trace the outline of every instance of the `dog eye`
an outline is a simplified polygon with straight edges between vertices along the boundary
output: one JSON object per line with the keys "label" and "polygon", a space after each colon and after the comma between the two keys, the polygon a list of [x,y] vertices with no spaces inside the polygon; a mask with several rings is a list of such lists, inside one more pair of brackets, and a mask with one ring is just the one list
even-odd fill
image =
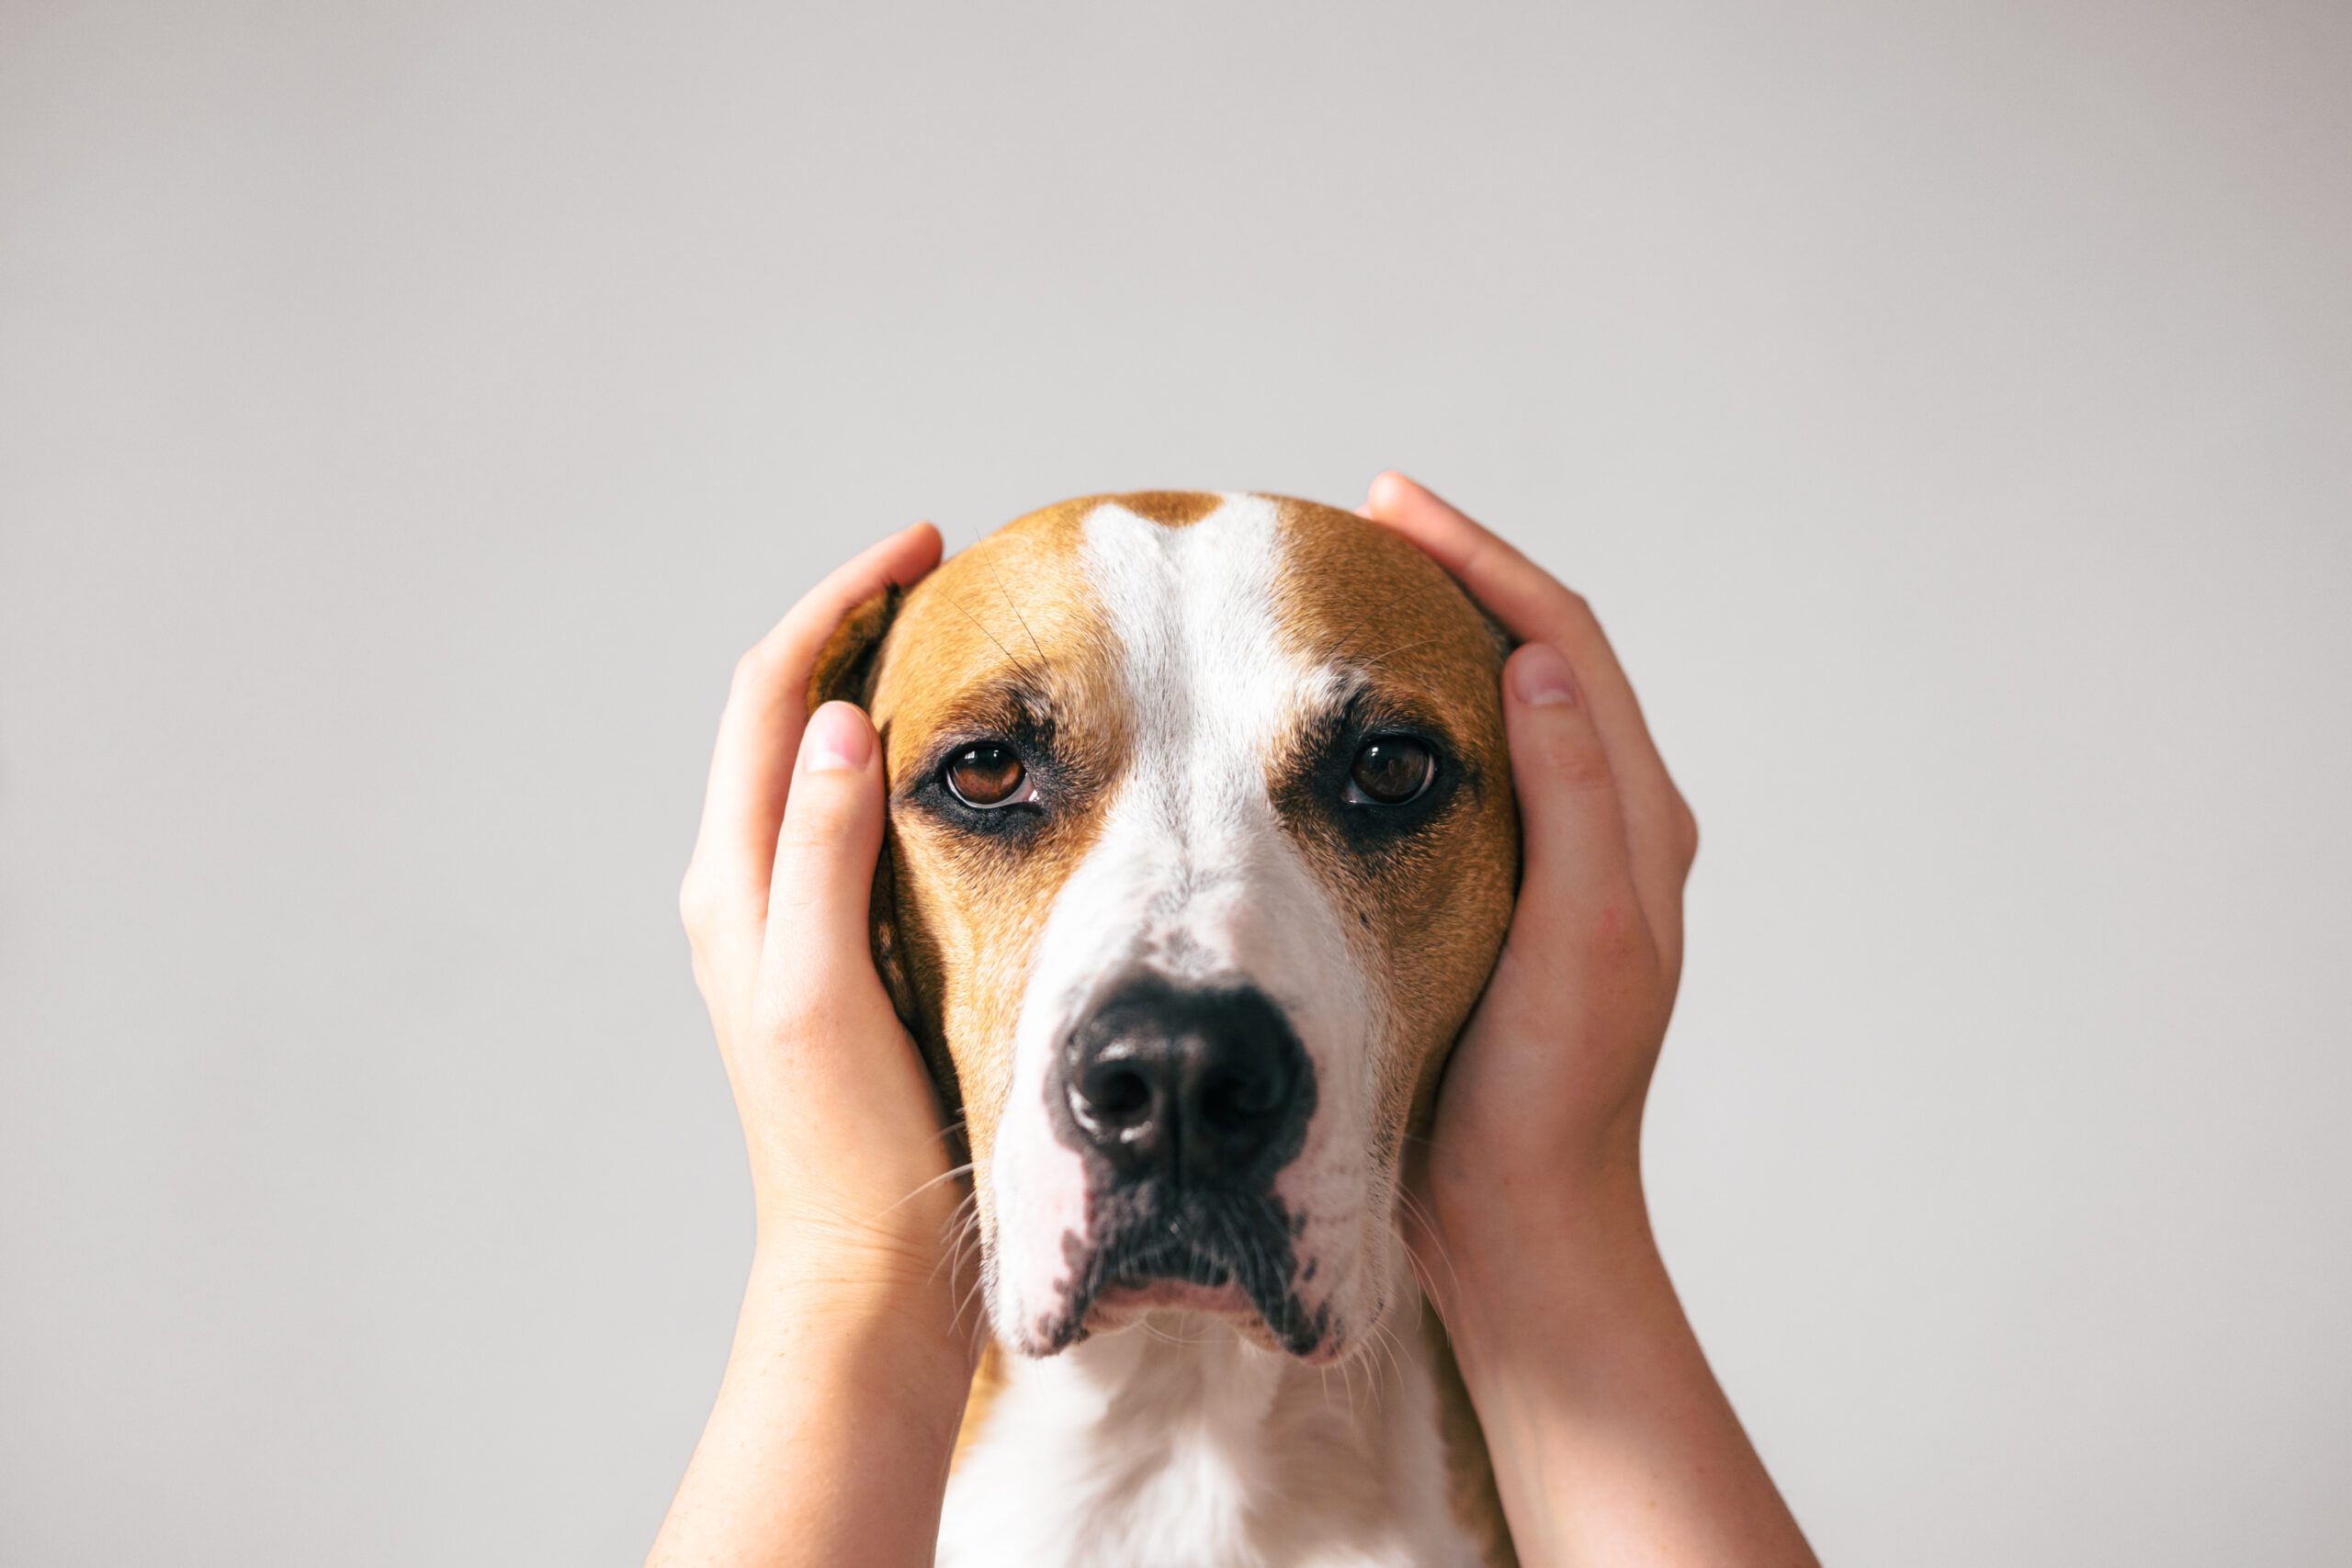
{"label": "dog eye", "polygon": [[1428,745],[1409,736],[1372,737],[1362,744],[1351,763],[1346,798],[1353,804],[1403,805],[1419,796],[1433,780],[1436,771],[1436,756]]}
{"label": "dog eye", "polygon": [[994,809],[1035,796],[1034,788],[1028,787],[1024,765],[1017,752],[1000,742],[980,742],[965,748],[951,756],[942,773],[948,789],[963,805],[980,809]]}

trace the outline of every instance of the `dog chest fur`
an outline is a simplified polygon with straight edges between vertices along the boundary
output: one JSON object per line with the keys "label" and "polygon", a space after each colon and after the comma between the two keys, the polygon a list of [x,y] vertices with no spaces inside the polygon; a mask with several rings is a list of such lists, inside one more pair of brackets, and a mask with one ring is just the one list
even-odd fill
{"label": "dog chest fur", "polygon": [[1136,1563],[1163,1568],[1477,1568],[1490,1560],[1452,1501],[1433,1340],[1408,1328],[1393,1334],[1377,1352],[1343,1368],[1317,1368],[1249,1344],[1222,1329],[1173,1314],[1042,1361],[1012,1359],[950,1482],[938,1561],[946,1568]]}

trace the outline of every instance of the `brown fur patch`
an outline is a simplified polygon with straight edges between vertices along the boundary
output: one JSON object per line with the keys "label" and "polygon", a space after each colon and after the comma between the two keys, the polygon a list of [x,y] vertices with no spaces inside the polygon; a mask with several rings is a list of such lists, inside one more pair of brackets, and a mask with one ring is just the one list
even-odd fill
{"label": "brown fur patch", "polygon": [[[902,956],[914,1002],[910,1022],[936,1069],[951,1071],[963,1105],[966,1133],[976,1167],[987,1168],[1011,1077],[1012,1038],[1032,956],[1057,893],[1095,837],[1099,812],[1126,753],[1125,705],[1118,694],[1118,644],[1083,573],[1081,525],[1092,500],[1063,503],[1021,519],[959,553],[908,592],[876,658],[869,708],[882,736],[891,804],[888,839],[897,931],[889,937]],[[1038,833],[1016,848],[962,833],[928,813],[915,796],[944,744],[1041,722],[1053,729],[1056,763],[1068,772],[1072,808],[1051,813]]]}
{"label": "brown fur patch", "polygon": [[873,595],[848,612],[820,649],[805,694],[810,710],[831,699],[864,703],[870,688],[873,662],[882,639],[894,618],[904,591],[893,585]]}
{"label": "brown fur patch", "polygon": [[1277,614],[1294,653],[1310,664],[1335,666],[1362,679],[1374,710],[1408,714],[1441,729],[1464,768],[1464,784],[1445,811],[1411,838],[1367,863],[1311,813],[1293,814],[1294,829],[1323,881],[1338,894],[1366,972],[1388,976],[1392,1043],[1375,1119],[1385,1139],[1399,1137],[1425,1122],[1443,1060],[1491,971],[1512,908],[1518,855],[1517,821],[1500,702],[1501,649],[1483,615],[1444,570],[1398,534],[1343,511],[1284,499]]}
{"label": "brown fur patch", "polygon": [[1207,516],[1224,503],[1225,496],[1212,492],[1148,491],[1089,497],[1090,502],[1113,502],[1144,519],[1170,527],[1184,527]]}

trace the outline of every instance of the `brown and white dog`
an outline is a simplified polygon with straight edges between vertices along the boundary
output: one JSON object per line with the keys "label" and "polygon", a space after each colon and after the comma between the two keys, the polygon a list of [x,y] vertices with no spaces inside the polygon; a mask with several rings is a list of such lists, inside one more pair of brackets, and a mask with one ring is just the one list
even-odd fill
{"label": "brown and white dog", "polygon": [[971,1565],[1487,1564],[1511,1561],[1476,1424],[1400,1240],[1400,1159],[1427,1119],[1441,1066],[1495,962],[1513,899],[1518,833],[1498,690],[1504,640],[1447,575],[1402,537],[1347,513],[1275,496],[1147,492],[1075,500],[1024,517],[848,619],[821,657],[811,695],[862,701],[885,737],[891,826],[875,891],[876,961],[968,1137],[989,1345],[948,1492],[938,1561]]}

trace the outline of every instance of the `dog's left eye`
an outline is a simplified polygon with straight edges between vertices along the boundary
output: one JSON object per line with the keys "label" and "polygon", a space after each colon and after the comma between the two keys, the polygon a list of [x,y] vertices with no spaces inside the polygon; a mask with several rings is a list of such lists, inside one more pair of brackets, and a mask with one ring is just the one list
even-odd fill
{"label": "dog's left eye", "polygon": [[978,743],[961,749],[949,759],[942,773],[949,791],[964,805],[979,809],[994,809],[1034,798],[1035,791],[1020,755],[1007,745],[993,741]]}
{"label": "dog's left eye", "polygon": [[1408,736],[1385,735],[1369,738],[1361,745],[1351,763],[1344,797],[1351,804],[1403,805],[1418,798],[1429,786],[1436,774],[1436,757],[1428,744]]}

